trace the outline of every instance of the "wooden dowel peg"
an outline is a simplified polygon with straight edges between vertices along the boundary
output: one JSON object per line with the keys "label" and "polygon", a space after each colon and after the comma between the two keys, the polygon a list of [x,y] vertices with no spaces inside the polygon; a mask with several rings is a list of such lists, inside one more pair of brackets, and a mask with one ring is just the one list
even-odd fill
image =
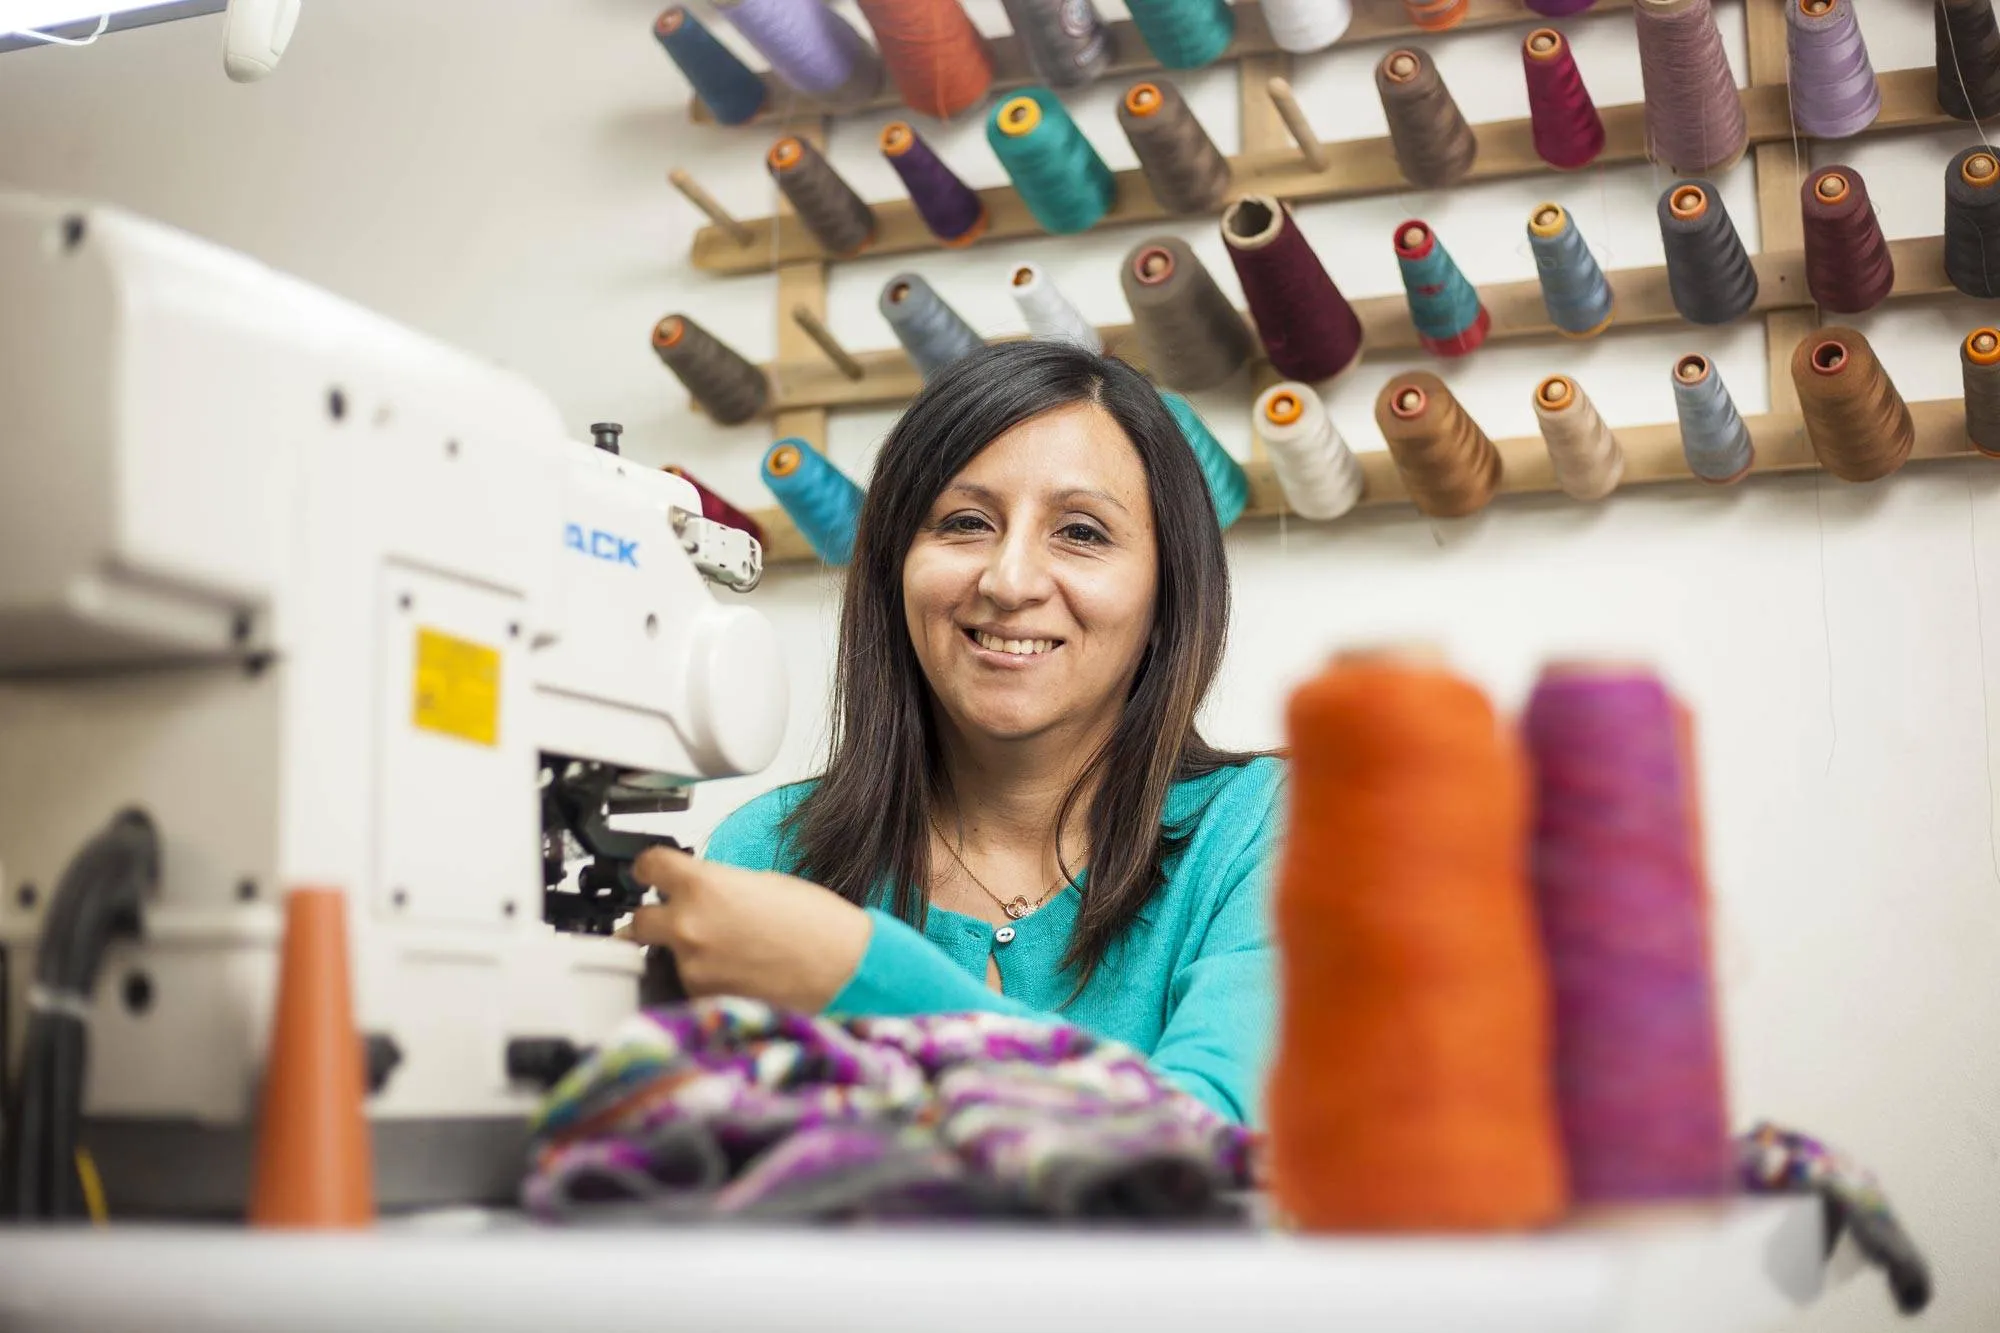
{"label": "wooden dowel peg", "polygon": [[795,305],[791,313],[794,321],[828,357],[848,380],[858,382],[865,376],[864,368],[836,339],[823,322],[810,310],[802,305]]}
{"label": "wooden dowel peg", "polygon": [[725,210],[708,192],[683,170],[676,169],[669,172],[668,179],[685,197],[707,216],[714,224],[733,238],[739,246],[748,246],[754,241],[754,234],[750,228]]}
{"label": "wooden dowel peg", "polygon": [[1267,84],[1268,94],[1305,160],[1314,171],[1327,170],[1328,160],[1322,146],[1298,102],[1288,81],[1281,77],[1271,77]]}

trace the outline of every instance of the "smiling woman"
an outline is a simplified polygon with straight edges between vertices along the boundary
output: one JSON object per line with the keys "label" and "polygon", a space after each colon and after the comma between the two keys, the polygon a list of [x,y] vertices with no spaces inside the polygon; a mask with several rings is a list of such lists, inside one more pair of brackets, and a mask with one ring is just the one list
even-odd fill
{"label": "smiling woman", "polygon": [[753,800],[716,830],[705,862],[652,853],[637,868],[666,900],[635,918],[634,936],[673,949],[687,987],[854,1015],[984,1010],[1063,1020],[1137,1047],[1180,1086],[1234,1118],[1253,1119],[1272,1028],[1274,983],[1266,901],[1279,778],[1277,760],[1218,751],[1200,737],[1195,719],[1220,663],[1229,615],[1227,566],[1214,507],[1196,459],[1157,391],[1126,364],[1064,344],[1031,341],[983,348],[937,375],[889,434],[867,491],[843,602],[829,759],[823,776]]}

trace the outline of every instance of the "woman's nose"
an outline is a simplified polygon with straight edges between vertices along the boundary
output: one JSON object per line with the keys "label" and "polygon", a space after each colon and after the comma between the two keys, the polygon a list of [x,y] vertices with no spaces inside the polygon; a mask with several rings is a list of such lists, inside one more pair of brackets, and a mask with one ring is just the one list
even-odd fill
{"label": "woman's nose", "polygon": [[1011,608],[1034,603],[1048,596],[1052,583],[1046,549],[1023,530],[1017,527],[995,545],[980,579],[979,592],[997,606]]}

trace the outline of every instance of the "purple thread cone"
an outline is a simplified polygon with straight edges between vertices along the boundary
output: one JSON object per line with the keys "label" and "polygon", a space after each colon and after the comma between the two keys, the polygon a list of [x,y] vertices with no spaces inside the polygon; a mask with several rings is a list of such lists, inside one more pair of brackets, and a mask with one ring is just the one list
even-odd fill
{"label": "purple thread cone", "polygon": [[771,64],[773,71],[787,84],[804,93],[820,96],[835,93],[855,74],[857,64],[872,53],[861,35],[843,18],[818,0],[727,0],[716,8]]}
{"label": "purple thread cone", "polygon": [[1578,1202],[1647,1200],[1718,1194],[1728,1188],[1729,1143],[1692,775],[1673,701],[1657,679],[1641,670],[1614,674],[1546,673],[1531,696],[1524,728],[1535,780],[1534,877],[1555,1002],[1557,1088],[1574,1197]]}
{"label": "purple thread cone", "polygon": [[1580,13],[1590,8],[1595,0],[1526,0],[1526,7],[1532,11],[1547,17],[1558,18]]}
{"label": "purple thread cone", "polygon": [[979,196],[950,170],[908,122],[896,121],[885,127],[880,138],[880,148],[903,182],[916,209],[930,231],[947,246],[970,245],[985,229],[987,214]]}
{"label": "purple thread cone", "polygon": [[1858,133],[1877,119],[1882,98],[1863,37],[1849,0],[1835,0],[1821,13],[1809,13],[1800,0],[1787,0],[1789,84],[1793,116],[1800,131],[1820,138],[1844,138]]}

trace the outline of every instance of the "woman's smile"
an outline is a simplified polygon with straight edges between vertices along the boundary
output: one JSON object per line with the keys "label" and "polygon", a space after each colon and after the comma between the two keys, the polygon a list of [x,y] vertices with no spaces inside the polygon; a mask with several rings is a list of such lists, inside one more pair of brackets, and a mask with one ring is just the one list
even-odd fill
{"label": "woman's smile", "polygon": [[993,664],[1005,667],[1017,667],[1029,665],[1045,660],[1064,644],[1061,638],[1038,636],[1026,633],[968,627],[964,633],[979,659],[999,659]]}

